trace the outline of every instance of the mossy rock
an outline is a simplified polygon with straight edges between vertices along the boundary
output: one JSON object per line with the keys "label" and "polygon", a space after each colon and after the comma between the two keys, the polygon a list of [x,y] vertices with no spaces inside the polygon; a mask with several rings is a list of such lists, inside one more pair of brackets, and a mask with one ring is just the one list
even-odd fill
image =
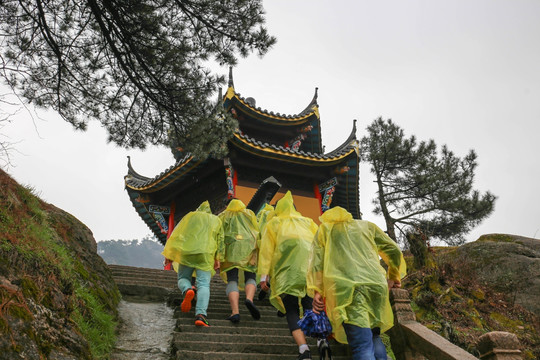
{"label": "mossy rock", "polygon": [[448,287],[444,292],[441,297],[439,301],[440,304],[443,305],[447,304],[451,302],[461,301],[463,298],[455,292],[454,288],[452,287]]}
{"label": "mossy rock", "polygon": [[475,289],[471,291],[471,296],[473,296],[476,300],[483,301],[485,300],[485,292],[480,289]]}
{"label": "mossy rock", "polygon": [[476,241],[481,242],[485,241],[504,242],[514,242],[515,240],[515,236],[506,234],[486,234],[488,235],[483,235]]}
{"label": "mossy rock", "polygon": [[[510,299],[540,317],[540,269],[538,265],[540,258],[540,240],[513,235],[499,234],[490,234],[481,236],[478,241],[466,244],[456,249],[456,253],[451,260],[449,256],[445,261],[459,262],[460,271],[476,277],[479,282],[487,284],[496,291],[508,294]],[[486,301],[485,296],[480,289],[474,289],[471,293],[472,297],[479,301]]]}

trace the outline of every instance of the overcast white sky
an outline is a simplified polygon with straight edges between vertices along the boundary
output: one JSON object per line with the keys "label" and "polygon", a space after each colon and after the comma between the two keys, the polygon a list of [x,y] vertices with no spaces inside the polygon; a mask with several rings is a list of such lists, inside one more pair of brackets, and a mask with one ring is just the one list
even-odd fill
{"label": "overcast white sky", "polygon": [[[254,97],[262,108],[282,113],[297,114],[311,101],[314,88],[318,86],[323,143],[330,152],[348,136],[354,119],[358,119],[358,139],[364,135],[366,126],[378,117],[390,118],[405,130],[407,135],[416,135],[419,140],[434,139],[439,146],[445,144],[461,158],[472,148],[479,155],[475,188],[483,192],[489,190],[498,196],[494,213],[466,237],[470,242],[487,233],[505,233],[540,238],[540,1],[507,0],[441,1],[314,1],[266,0],[268,30],[279,39],[274,48],[262,59],[254,55],[240,61],[234,72],[235,89],[244,96]],[[175,162],[167,149],[150,148],[145,152],[121,149],[106,143],[105,133],[96,123],[85,133],[76,132],[52,112],[40,112],[41,119],[32,119],[22,111],[14,122],[0,130],[14,144],[9,172],[19,182],[32,186],[43,199],[73,214],[92,230],[96,240],[141,238],[151,232],[133,209],[124,188],[123,176],[127,173],[127,155],[131,156],[133,167],[141,174],[152,178]],[[375,191],[369,169],[365,164],[361,167],[360,206],[365,218],[385,228],[382,219],[373,215],[371,201]]]}

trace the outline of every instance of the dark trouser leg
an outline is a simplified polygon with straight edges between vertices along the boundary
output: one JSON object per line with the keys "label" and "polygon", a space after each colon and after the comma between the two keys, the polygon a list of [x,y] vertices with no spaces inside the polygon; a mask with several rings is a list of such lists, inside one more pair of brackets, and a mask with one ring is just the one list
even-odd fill
{"label": "dark trouser leg", "polygon": [[376,360],[387,360],[387,354],[385,346],[380,336],[380,328],[376,328],[372,329],[373,338],[374,354]]}
{"label": "dark trouser leg", "polygon": [[375,360],[373,342],[373,334],[371,328],[361,328],[357,326],[349,324],[344,323],[343,325],[347,336],[347,340],[351,349],[352,353],[352,360]]}
{"label": "dark trouser leg", "polygon": [[308,310],[312,310],[312,307],[313,299],[307,295],[305,297],[301,299],[301,303],[304,312]]}
{"label": "dark trouser leg", "polygon": [[297,323],[299,319],[299,313],[298,298],[294,296],[286,294],[282,299],[286,312],[286,317],[289,329],[291,332],[295,330],[300,329]]}

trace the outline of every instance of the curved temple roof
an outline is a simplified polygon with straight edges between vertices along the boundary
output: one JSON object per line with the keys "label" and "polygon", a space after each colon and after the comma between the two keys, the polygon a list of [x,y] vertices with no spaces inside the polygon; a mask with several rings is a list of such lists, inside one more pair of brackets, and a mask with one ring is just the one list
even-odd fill
{"label": "curved temple roof", "polygon": [[192,163],[193,157],[189,154],[179,160],[173,165],[153,178],[150,178],[142,176],[137,173],[132,169],[130,161],[128,161],[128,165],[129,169],[128,174],[125,178],[125,186],[131,189],[140,191],[153,192],[158,191],[165,187],[201,163],[201,161],[193,161]]}
{"label": "curved temple roof", "polygon": [[319,118],[319,114],[317,100],[317,96],[318,88],[316,88],[314,98],[303,111],[297,114],[291,115],[277,113],[251,105],[246,98],[242,97],[241,94],[236,92],[233,87],[229,87],[224,97],[225,108],[230,108],[233,103],[245,108],[244,111],[248,113],[259,120],[267,123],[290,126],[293,125],[301,125],[306,123],[314,117]]}
{"label": "curved temple roof", "polygon": [[318,105],[317,101],[318,95],[318,88],[315,89],[315,93],[310,103],[300,113],[292,115],[277,113],[251,105],[246,98],[242,97],[241,94],[235,91],[233,79],[232,66],[229,69],[229,75],[228,88],[223,100],[226,108],[228,108],[227,104],[228,100],[235,98],[237,101],[248,109],[255,113],[264,116],[261,120],[269,122],[282,123],[293,125],[300,124],[306,122],[311,115],[315,115],[319,119]]}
{"label": "curved temple roof", "polygon": [[314,153],[323,153],[321,133],[321,126],[319,110],[319,106],[317,102],[318,96],[318,88],[315,88],[315,92],[311,101],[300,113],[292,115],[281,114],[258,107],[247,98],[245,98],[235,91],[234,84],[232,78],[232,68],[230,68],[229,75],[228,89],[223,99],[223,105],[228,111],[234,107],[236,111],[244,114],[245,118],[252,119],[252,125],[249,120],[244,125],[259,127],[255,122],[259,122],[277,127],[288,128],[292,130],[291,138],[303,132],[302,127],[312,126],[305,134],[305,139],[302,143],[301,148],[306,151]]}

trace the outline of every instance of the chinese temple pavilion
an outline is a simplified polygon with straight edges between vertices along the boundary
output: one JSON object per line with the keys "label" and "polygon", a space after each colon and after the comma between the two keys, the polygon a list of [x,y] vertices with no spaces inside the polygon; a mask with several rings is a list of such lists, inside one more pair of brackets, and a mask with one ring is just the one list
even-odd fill
{"label": "chinese temple pavilion", "polygon": [[346,209],[356,218],[361,218],[359,206],[359,157],[355,121],[349,136],[334,150],[327,153],[323,152],[317,88],[312,100],[304,110],[295,115],[287,115],[261,109],[252,98],[244,98],[235,90],[231,70],[229,76],[228,88],[222,99],[224,108],[238,120],[239,128],[228,142],[229,154],[227,158],[221,159],[209,158],[197,159],[188,154],[178,159],[176,163],[155,177],[146,177],[137,173],[128,159],[128,173],[125,177],[125,188],[136,211],[163,245],[174,226],[186,213],[195,209],[205,200],[209,201],[214,212],[219,213],[225,208],[227,199],[235,197],[241,200],[257,213],[266,201],[273,204],[283,196],[287,190],[291,191],[298,211],[319,223],[318,217],[328,208],[338,205]]}

